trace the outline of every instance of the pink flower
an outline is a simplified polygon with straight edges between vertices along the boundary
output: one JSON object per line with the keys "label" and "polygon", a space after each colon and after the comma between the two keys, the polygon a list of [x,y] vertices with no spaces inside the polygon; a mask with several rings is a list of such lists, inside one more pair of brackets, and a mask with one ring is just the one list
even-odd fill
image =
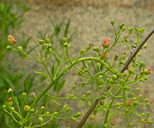
{"label": "pink flower", "polygon": [[[103,56],[106,58],[110,55],[107,53]],[[103,55],[103,52],[101,52],[101,55]],[[103,58],[102,56],[101,60],[105,59]],[[100,57],[101,57],[101,56],[100,55]]]}
{"label": "pink flower", "polygon": [[114,126],[115,124],[115,120],[113,119],[110,120],[110,125]]}
{"label": "pink flower", "polygon": [[103,41],[102,45],[104,48],[108,48],[110,46],[110,42],[111,38],[108,37],[108,38]]}
{"label": "pink flower", "polygon": [[149,69],[151,68],[147,69],[150,75],[151,73],[151,69]]}
{"label": "pink flower", "polygon": [[132,104],[131,100],[128,100],[125,102],[126,106],[131,106]]}
{"label": "pink flower", "polygon": [[8,37],[9,44],[12,45],[16,43],[16,39],[12,36],[10,34]]}

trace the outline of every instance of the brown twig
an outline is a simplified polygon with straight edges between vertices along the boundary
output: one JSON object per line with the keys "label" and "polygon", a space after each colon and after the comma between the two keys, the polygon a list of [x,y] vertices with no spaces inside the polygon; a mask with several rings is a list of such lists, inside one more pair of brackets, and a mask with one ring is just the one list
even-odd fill
{"label": "brown twig", "polygon": [[[139,51],[141,48],[150,37],[154,32],[154,26],[147,35],[141,42],[137,47],[135,50],[130,56],[123,67],[120,71],[122,73],[126,70],[127,70],[129,65],[133,59]],[[82,126],[83,126],[87,119],[94,109],[99,102],[101,100],[97,99],[95,101],[88,110],[87,112],[77,127],[78,128],[82,128]],[[104,89],[101,94],[105,91]],[[109,86],[108,89],[109,91]]]}

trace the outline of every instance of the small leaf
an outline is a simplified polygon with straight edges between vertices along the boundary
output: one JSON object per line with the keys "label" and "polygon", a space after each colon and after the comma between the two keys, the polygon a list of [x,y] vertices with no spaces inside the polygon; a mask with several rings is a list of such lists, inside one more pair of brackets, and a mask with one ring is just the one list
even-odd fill
{"label": "small leaf", "polygon": [[50,95],[46,94],[55,104],[60,105],[62,104],[57,103]]}
{"label": "small leaf", "polygon": [[36,73],[49,78],[51,77],[45,74],[45,73],[33,71]]}

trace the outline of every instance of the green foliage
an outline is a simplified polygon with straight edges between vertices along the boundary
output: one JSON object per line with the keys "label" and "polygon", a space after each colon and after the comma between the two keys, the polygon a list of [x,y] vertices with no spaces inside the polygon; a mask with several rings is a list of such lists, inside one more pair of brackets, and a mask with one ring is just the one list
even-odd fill
{"label": "green foliage", "polygon": [[[44,39],[38,41],[43,50],[42,49],[42,53],[37,53],[38,57],[32,58],[25,52],[21,46],[20,47],[15,44],[12,49],[19,52],[30,59],[42,64],[44,68],[46,73],[42,72],[35,71],[35,73],[42,76],[41,80],[49,79],[50,83],[46,86],[42,88],[44,89],[36,96],[34,92],[33,100],[30,100],[26,91],[29,91],[29,89],[25,89],[23,95],[22,93],[25,102],[20,103],[20,98],[15,96],[17,92],[10,88],[7,95],[11,96],[3,107],[3,110],[13,118],[15,122],[19,124],[20,128],[29,127],[27,128],[36,127],[42,127],[55,119],[59,119],[62,120],[67,119],[71,119],[74,121],[78,120],[82,114],[81,112],[73,113],[71,111],[72,107],[59,101],[66,100],[70,100],[83,103],[87,105],[87,107],[92,105],[94,98],[99,105],[95,104],[94,109],[90,108],[89,111],[94,110],[92,115],[90,115],[89,119],[93,120],[97,119],[97,115],[99,112],[103,112],[103,123],[101,127],[105,128],[109,127],[114,128],[117,122],[115,116],[120,115],[126,117],[126,125],[130,128],[133,126],[137,126],[142,125],[147,123],[151,124],[153,121],[149,121],[150,113],[144,114],[146,113],[139,114],[137,110],[141,106],[145,107],[149,107],[148,99],[143,99],[143,95],[138,95],[134,92],[140,89],[136,89],[132,86],[141,82],[145,82],[148,78],[147,77],[151,72],[150,68],[146,70],[143,65],[138,65],[137,60],[140,56],[136,55],[137,53],[133,53],[134,56],[130,56],[127,61],[125,60],[127,57],[125,52],[118,58],[116,54],[116,60],[113,56],[113,62],[109,62],[107,59],[109,55],[109,52],[116,44],[121,43],[125,45],[131,49],[134,47],[126,41],[129,37],[133,30],[131,28],[128,34],[125,38],[120,40],[120,37],[126,28],[123,23],[119,25],[119,30],[117,31],[114,26],[113,20],[111,23],[114,29],[115,37],[112,44],[110,46],[110,38],[106,39],[103,43],[107,41],[108,45],[107,47],[102,47],[102,52],[101,49],[96,47],[92,49],[98,55],[93,57],[84,57],[89,50],[91,49],[92,45],[87,46],[86,50],[81,49],[77,57],[72,58],[69,53],[70,45],[66,37],[62,39],[58,37],[61,30],[62,22],[58,24],[57,22],[53,23],[55,33],[51,37],[48,33]],[[84,81],[77,83],[72,84],[72,92],[65,95],[60,96],[60,95],[57,96],[53,93],[48,92],[52,87],[55,92],[59,93],[60,89],[62,89],[65,82],[63,76],[69,72],[73,68],[77,68],[77,73],[75,74],[82,77]],[[136,47],[138,48],[138,51],[144,48],[141,44],[139,46],[141,33],[145,30],[136,28],[135,32],[137,35]],[[87,86],[94,81],[96,82],[97,91],[93,90],[87,90]],[[34,78],[29,78],[29,76],[26,78],[30,88],[34,83],[29,83],[34,81]],[[55,34],[55,39],[59,41],[61,45],[56,46],[58,44],[52,41]],[[70,20],[66,25],[65,33],[69,32],[68,31]],[[52,105],[51,110],[49,112],[44,109],[48,106]],[[42,104],[42,107],[35,107],[39,104],[39,100]],[[99,125],[91,125],[90,123],[89,127],[99,127]],[[53,122],[50,126],[52,125],[56,128],[57,124]],[[51,101],[51,104],[48,104],[48,96]],[[138,121],[131,120],[135,117],[137,117]],[[95,71],[90,68],[91,63]],[[11,85],[9,80],[6,80],[7,83]],[[124,65],[128,62],[131,65]],[[10,38],[15,39],[12,35]],[[40,98],[44,98],[42,102]],[[82,65],[78,65],[79,62]],[[72,82],[70,79],[70,84]],[[75,86],[78,84],[78,87]],[[13,108],[16,107],[16,110]],[[128,70],[125,72],[123,71]],[[85,89],[82,91],[80,90]]]}

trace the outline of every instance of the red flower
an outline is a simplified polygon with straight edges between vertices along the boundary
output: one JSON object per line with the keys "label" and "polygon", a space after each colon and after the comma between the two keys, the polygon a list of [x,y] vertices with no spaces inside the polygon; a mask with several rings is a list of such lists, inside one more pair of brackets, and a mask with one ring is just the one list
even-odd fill
{"label": "red flower", "polygon": [[151,68],[147,69],[150,75],[151,73],[151,69],[149,69]]}
{"label": "red flower", "polygon": [[115,120],[113,119],[110,120],[110,125],[114,126],[115,124]]}
{"label": "red flower", "polygon": [[108,38],[103,41],[102,45],[104,48],[108,48],[110,46],[110,42],[111,38],[108,37]]}
{"label": "red flower", "polygon": [[10,34],[8,37],[9,44],[12,45],[16,43],[16,39],[12,36]]}

